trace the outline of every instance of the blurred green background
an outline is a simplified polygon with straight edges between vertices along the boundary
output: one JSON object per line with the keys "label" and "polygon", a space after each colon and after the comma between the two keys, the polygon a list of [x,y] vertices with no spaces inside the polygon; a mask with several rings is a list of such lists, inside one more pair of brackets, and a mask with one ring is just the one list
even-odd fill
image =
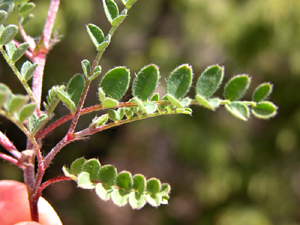
{"label": "blurred green background", "polygon": [[[119,171],[127,170],[133,173],[142,173],[148,178],[155,177],[172,185],[171,198],[168,206],[162,206],[157,209],[147,206],[138,211],[131,210],[130,206],[119,208],[110,201],[104,202],[97,197],[94,191],[78,189],[74,182],[64,182],[52,185],[44,191],[44,196],[56,209],[64,224],[81,225],[85,224],[126,225],[190,224],[195,225],[300,225],[300,150],[299,146],[300,120],[300,0],[139,0],[130,11],[128,17],[117,31],[101,62],[103,73],[115,66],[124,65],[131,69],[132,78],[144,65],[155,63],[160,67],[161,83],[157,91],[164,95],[165,78],[177,66],[184,63],[191,64],[197,78],[208,65],[217,64],[225,66],[225,81],[237,74],[245,73],[252,76],[252,84],[244,99],[250,99],[252,91],[258,84],[268,81],[274,84],[274,90],[270,99],[279,107],[279,113],[275,118],[266,121],[253,118],[248,122],[242,122],[232,116],[222,108],[214,112],[198,107],[193,107],[193,117],[181,115],[160,117],[121,126],[92,136],[89,140],[73,143],[64,148],[57,156],[46,174],[45,179],[60,175],[62,166],[69,165],[77,157],[99,158],[102,164],[114,164]],[[93,61],[96,52],[85,30],[85,25],[89,23],[97,24],[106,34],[110,27],[104,15],[101,0],[69,0],[61,2],[55,30],[61,35],[61,40],[49,54],[45,72],[44,99],[50,86],[65,83],[76,73],[81,73],[81,60],[85,58]],[[49,1],[36,1],[35,19],[25,26],[27,33],[37,38],[42,28]],[[19,149],[24,149],[25,143],[22,133],[9,122],[1,118],[0,129],[7,134]],[[2,82],[11,86],[15,93],[25,93],[1,58],[0,77]],[[0,166],[0,178],[22,180],[22,174],[19,169],[1,159]],[[64,136],[69,124],[66,124],[48,135],[44,143],[44,152],[48,151]],[[98,80],[91,87],[86,104],[89,106],[97,103],[96,93]],[[77,129],[86,127],[95,115],[83,116]],[[56,119],[68,112],[62,104],[56,112]],[[129,93],[124,98],[124,102],[131,97]],[[216,94],[222,97],[222,89]],[[190,96],[195,92],[191,89]]]}

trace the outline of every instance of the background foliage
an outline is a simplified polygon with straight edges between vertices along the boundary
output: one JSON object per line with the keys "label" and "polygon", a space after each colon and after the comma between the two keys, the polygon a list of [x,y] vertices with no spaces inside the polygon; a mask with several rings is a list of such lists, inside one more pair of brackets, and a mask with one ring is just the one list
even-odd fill
{"label": "background foliage", "polygon": [[[279,224],[290,225],[300,224],[299,212],[300,200],[300,161],[299,144],[300,122],[300,96],[299,92],[300,78],[300,2],[296,0],[285,1],[281,0],[184,0],[139,0],[131,10],[128,17],[116,33],[101,62],[104,72],[117,65],[125,65],[136,73],[146,64],[155,63],[160,67],[161,76],[165,76],[178,65],[188,63],[192,65],[195,74],[199,75],[207,65],[218,63],[225,66],[225,80],[238,73],[247,73],[253,77],[250,89],[265,81],[270,81],[275,85],[271,100],[279,107],[279,114],[273,119],[266,121],[253,118],[248,122],[243,122],[233,117],[223,109],[212,112],[203,108],[196,107],[192,117],[180,115],[155,118],[137,122],[94,135],[88,140],[69,145],[58,156],[46,175],[50,177],[62,174],[61,168],[65,164],[69,165],[74,159],[82,156],[99,158],[102,164],[114,164],[119,171],[128,170],[134,173],[143,173],[150,179],[153,175],[172,186],[171,198],[168,206],[163,206],[158,209],[147,206],[139,211],[134,211],[128,206],[120,208],[109,202],[104,202],[95,197],[95,193],[75,188],[75,182],[58,183],[45,190],[44,196],[55,207],[64,224],[199,224],[232,225],[238,224],[261,225]],[[85,31],[85,25],[91,22],[98,25],[106,32],[109,28],[100,0],[87,0],[83,1],[62,1],[55,29],[62,35],[61,40],[50,53],[46,67],[44,91],[56,84],[66,83],[72,75],[81,71],[80,61],[84,58],[92,60],[95,55],[94,47]],[[25,27],[30,35],[36,36],[42,28],[49,1],[34,1],[37,6],[34,12],[36,18]],[[25,139],[19,130],[1,117],[0,129],[7,134],[17,147],[25,145]],[[13,87],[14,93],[23,93],[23,89],[1,58],[0,76],[3,83]],[[1,161],[0,168],[0,178],[22,180],[21,170]],[[48,151],[66,131],[67,125],[49,135],[45,140],[48,144],[43,151]],[[96,103],[97,86],[92,86],[86,105]],[[84,128],[94,115],[83,116],[79,122]],[[58,116],[68,112],[62,106]],[[165,88],[160,90],[162,97]]]}

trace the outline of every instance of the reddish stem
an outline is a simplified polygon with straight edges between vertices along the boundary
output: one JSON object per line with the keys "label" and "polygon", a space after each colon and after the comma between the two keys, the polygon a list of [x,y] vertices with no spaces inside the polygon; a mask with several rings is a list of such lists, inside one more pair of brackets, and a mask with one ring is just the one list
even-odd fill
{"label": "reddish stem", "polygon": [[54,183],[63,181],[74,180],[71,178],[67,177],[63,175],[61,176],[59,176],[48,180],[43,183],[39,188],[37,192],[37,196],[41,196],[43,190],[48,186]]}
{"label": "reddish stem", "polygon": [[20,159],[21,155],[21,154],[16,148],[13,144],[7,137],[8,136],[4,135],[0,130],[0,144],[9,152],[17,159]]}
{"label": "reddish stem", "polygon": [[1,158],[10,162],[11,163],[12,163],[19,167],[21,166],[18,160],[10,156],[3,153],[0,153],[0,158]]}

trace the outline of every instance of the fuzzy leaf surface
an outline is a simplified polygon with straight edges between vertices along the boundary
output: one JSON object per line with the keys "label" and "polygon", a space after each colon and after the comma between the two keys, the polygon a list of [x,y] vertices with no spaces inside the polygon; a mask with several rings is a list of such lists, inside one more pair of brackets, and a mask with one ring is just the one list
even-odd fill
{"label": "fuzzy leaf surface", "polygon": [[132,176],[130,172],[126,171],[124,171],[120,173],[119,174],[116,179],[116,185],[121,188],[127,191],[128,191],[132,188],[133,182]]}
{"label": "fuzzy leaf surface", "polygon": [[267,97],[271,94],[273,86],[269,83],[264,83],[260,85],[254,90],[252,97],[252,100],[256,102],[264,101]]}
{"label": "fuzzy leaf surface", "polygon": [[134,209],[141,209],[146,203],[146,196],[143,194],[142,194],[135,192],[131,192],[129,195],[129,202],[130,206]]}
{"label": "fuzzy leaf surface", "polygon": [[227,99],[231,101],[236,101],[243,97],[243,96],[248,88],[251,80],[247,75],[239,75],[230,79],[228,83],[226,84],[224,92],[225,99]]}
{"label": "fuzzy leaf surface", "polygon": [[202,73],[197,82],[196,89],[196,93],[199,95],[203,96],[204,98],[208,98],[212,96],[217,90],[219,87],[223,79],[224,75],[224,68],[217,65],[214,65],[209,67]]}
{"label": "fuzzy leaf surface", "polygon": [[29,103],[31,104],[27,104],[22,107],[19,113],[18,117],[20,122],[22,122],[26,120],[26,119],[32,115],[36,107],[36,104],[34,103]]}
{"label": "fuzzy leaf surface", "polygon": [[119,16],[119,10],[117,4],[112,0],[103,0],[103,4],[105,13],[107,18],[110,23],[112,23],[113,20]]}
{"label": "fuzzy leaf surface", "polygon": [[264,101],[257,103],[257,105],[251,109],[252,113],[255,117],[262,119],[269,119],[273,117],[277,114],[277,106],[272,103],[272,102],[267,101]]}
{"label": "fuzzy leaf surface", "polygon": [[71,79],[68,84],[66,91],[69,95],[71,99],[75,104],[77,106],[79,102],[82,92],[84,88],[85,81],[82,75],[78,74],[71,78]]}
{"label": "fuzzy leaf surface", "polygon": [[71,174],[76,175],[77,175],[82,172],[83,165],[85,164],[86,160],[85,158],[79,158],[74,161],[72,163],[70,167],[70,170]]}
{"label": "fuzzy leaf surface", "polygon": [[159,192],[161,188],[161,184],[159,180],[155,178],[152,178],[148,180],[147,183],[146,189],[150,194],[154,196],[155,195]]}
{"label": "fuzzy leaf surface", "polygon": [[90,174],[90,178],[93,182],[94,181],[98,179],[98,173],[101,167],[100,162],[96,159],[90,159],[88,160],[84,163],[82,167],[82,171],[87,172]]}
{"label": "fuzzy leaf surface", "polygon": [[134,96],[142,100],[142,101],[146,101],[151,95],[155,89],[158,83],[159,77],[159,71],[157,66],[152,64],[147,66],[146,66],[140,70],[132,85],[132,92],[133,96]]}
{"label": "fuzzy leaf surface", "polygon": [[104,34],[102,30],[97,26],[93,24],[88,24],[86,28],[87,28],[87,31],[92,41],[96,48],[104,41]]}
{"label": "fuzzy leaf surface", "polygon": [[27,42],[20,44],[14,52],[12,56],[12,61],[15,62],[19,60],[25,53],[29,47],[29,43],[25,43]]}
{"label": "fuzzy leaf surface", "polygon": [[2,25],[6,20],[8,15],[7,12],[6,12],[2,10],[0,10],[0,25]]}
{"label": "fuzzy leaf surface", "polygon": [[128,191],[126,191],[122,189],[115,189],[112,193],[111,197],[114,203],[119,206],[121,207],[127,204],[129,200],[129,196],[130,192]]}
{"label": "fuzzy leaf surface", "polygon": [[124,95],[128,88],[130,79],[129,70],[124,67],[117,67],[113,69],[112,69],[107,73],[105,75],[102,80],[100,84],[100,86],[104,92],[107,97],[110,97],[116,100],[118,100]]}
{"label": "fuzzy leaf surface", "polygon": [[23,15],[29,13],[35,6],[35,4],[31,2],[27,3],[26,3],[22,5],[18,11],[20,15]]}
{"label": "fuzzy leaf surface", "polygon": [[179,99],[185,96],[185,95],[188,91],[191,85],[192,81],[193,74],[191,66],[185,64],[176,68],[171,74],[167,81],[167,93],[172,95],[173,96],[177,99]]}
{"label": "fuzzy leaf surface", "polygon": [[96,185],[95,184],[91,182],[90,175],[88,172],[83,172],[79,174],[77,181],[78,186],[84,189],[94,189]]}
{"label": "fuzzy leaf surface", "polygon": [[111,165],[105,165],[100,169],[98,177],[99,181],[104,184],[110,186],[114,185],[117,175],[117,171],[115,167]]}
{"label": "fuzzy leaf surface", "polygon": [[16,48],[15,44],[11,41],[5,45],[5,48],[8,55],[11,60],[12,56],[16,50]]}
{"label": "fuzzy leaf surface", "polygon": [[17,111],[24,105],[25,105],[28,100],[28,96],[18,95],[13,95],[10,100],[8,106],[7,110],[9,113],[13,113]]}
{"label": "fuzzy leaf surface", "polygon": [[14,39],[18,31],[18,27],[15,25],[8,25],[3,31],[0,37],[0,45],[4,45],[8,43]]}
{"label": "fuzzy leaf surface", "polygon": [[109,187],[111,186],[107,187],[102,184],[103,183],[98,183],[95,188],[96,193],[98,196],[100,198],[105,201],[109,200],[114,189],[115,188]]}
{"label": "fuzzy leaf surface", "polygon": [[237,102],[232,102],[228,104],[225,105],[226,109],[234,116],[242,120],[247,121],[250,115],[248,106],[242,102],[239,102],[235,101]]}

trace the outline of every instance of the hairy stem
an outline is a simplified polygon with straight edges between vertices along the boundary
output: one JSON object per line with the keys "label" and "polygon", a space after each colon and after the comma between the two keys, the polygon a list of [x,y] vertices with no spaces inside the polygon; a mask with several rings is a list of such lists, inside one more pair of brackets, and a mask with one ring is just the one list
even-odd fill
{"label": "hairy stem", "polygon": [[43,190],[48,186],[54,183],[63,181],[74,180],[71,178],[67,177],[63,175],[61,176],[57,176],[59,177],[52,178],[48,180],[43,183],[42,184],[39,188],[37,194],[39,196],[41,196]]}
{"label": "hairy stem", "polygon": [[3,160],[9,161],[9,162],[14,164],[19,167],[20,167],[20,164],[18,160],[10,156],[0,152],[0,158],[5,159]]}
{"label": "hairy stem", "polygon": [[16,148],[13,143],[9,140],[7,136],[5,135],[0,131],[0,144],[11,154],[17,159],[19,160],[21,156],[21,154]]}

